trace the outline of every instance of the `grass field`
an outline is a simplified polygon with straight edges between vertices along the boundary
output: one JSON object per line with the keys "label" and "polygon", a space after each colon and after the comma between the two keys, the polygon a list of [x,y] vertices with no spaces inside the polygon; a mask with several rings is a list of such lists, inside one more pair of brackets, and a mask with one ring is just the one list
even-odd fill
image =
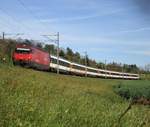
{"label": "grass field", "polygon": [[[125,84],[132,84],[136,85],[136,83],[141,84],[146,84],[144,80],[135,81],[121,80],[102,79],[92,78],[88,78],[72,76],[61,75],[57,76],[56,74],[48,72],[41,72],[30,69],[26,69],[18,67],[14,67],[6,66],[0,64],[0,127],[150,127],[150,107],[141,105],[134,105],[121,120],[118,124],[118,120],[121,114],[125,111],[128,106],[130,102],[122,98],[116,94],[113,90],[114,86],[122,83]],[[147,84],[150,84],[150,81],[146,81]]]}

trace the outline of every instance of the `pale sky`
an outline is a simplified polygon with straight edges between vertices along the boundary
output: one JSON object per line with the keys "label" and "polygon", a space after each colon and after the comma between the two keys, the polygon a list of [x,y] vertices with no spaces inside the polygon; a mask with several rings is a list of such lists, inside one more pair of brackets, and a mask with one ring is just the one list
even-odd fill
{"label": "pale sky", "polygon": [[[60,45],[64,48],[69,47],[76,51],[80,52],[83,55],[86,50],[90,58],[100,61],[104,62],[105,58],[109,62],[113,61],[130,64],[136,64],[140,66],[150,63],[150,4],[149,0],[0,0],[0,32],[13,33],[23,33],[25,34],[19,37],[38,40],[45,40],[41,35],[46,34],[52,34],[60,31]],[[10,37],[15,37],[13,36],[7,36]]]}

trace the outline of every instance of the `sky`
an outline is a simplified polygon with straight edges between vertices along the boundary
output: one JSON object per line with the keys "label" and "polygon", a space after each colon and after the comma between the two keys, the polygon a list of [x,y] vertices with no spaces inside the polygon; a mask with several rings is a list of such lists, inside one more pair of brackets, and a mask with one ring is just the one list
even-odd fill
{"label": "sky", "polygon": [[[0,0],[0,32],[5,32],[12,35],[5,36],[15,38],[19,37],[24,38],[39,40],[46,40],[42,35],[49,35],[54,34],[58,32],[60,33],[60,47],[65,48],[70,47],[74,51],[78,51],[82,56],[86,50],[89,57],[99,62],[104,62],[105,60],[109,63],[114,61],[120,63],[132,64],[136,64],[139,66],[143,66],[150,63],[150,4],[149,0]],[[23,33],[23,35],[17,36],[14,35],[18,33]],[[46,42],[50,44],[53,44],[53,42]],[[50,37],[53,39],[56,37]]]}

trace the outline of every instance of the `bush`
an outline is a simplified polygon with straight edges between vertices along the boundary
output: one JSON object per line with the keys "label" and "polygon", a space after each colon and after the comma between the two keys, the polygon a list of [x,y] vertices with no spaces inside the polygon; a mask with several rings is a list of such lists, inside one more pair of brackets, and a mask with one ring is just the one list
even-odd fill
{"label": "bush", "polygon": [[0,63],[3,63],[12,65],[12,54],[15,48],[16,42],[17,41],[11,40],[0,40]]}
{"label": "bush", "polygon": [[139,99],[141,98],[150,99],[150,84],[148,82],[138,81],[137,80],[136,84],[131,84],[131,82],[129,83],[119,84],[115,86],[114,87],[114,91],[122,97],[126,98],[127,99]]}

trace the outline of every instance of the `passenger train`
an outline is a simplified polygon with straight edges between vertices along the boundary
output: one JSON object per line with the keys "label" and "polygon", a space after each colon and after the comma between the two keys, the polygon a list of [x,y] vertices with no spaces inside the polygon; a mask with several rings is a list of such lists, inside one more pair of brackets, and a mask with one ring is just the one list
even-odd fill
{"label": "passenger train", "polygon": [[50,54],[41,49],[30,45],[24,44],[18,44],[17,43],[16,48],[12,56],[13,62],[16,66],[16,64],[20,64],[26,66],[34,68],[41,70],[45,70],[50,71],[48,70],[55,71],[59,68],[60,73],[70,74],[84,76],[95,77],[106,78],[125,79],[129,79],[136,80],[140,78],[138,74],[129,73],[125,73],[113,71],[100,69],[95,68],[79,64],[72,62],[62,58],[59,58],[59,66],[57,63],[57,57]]}

